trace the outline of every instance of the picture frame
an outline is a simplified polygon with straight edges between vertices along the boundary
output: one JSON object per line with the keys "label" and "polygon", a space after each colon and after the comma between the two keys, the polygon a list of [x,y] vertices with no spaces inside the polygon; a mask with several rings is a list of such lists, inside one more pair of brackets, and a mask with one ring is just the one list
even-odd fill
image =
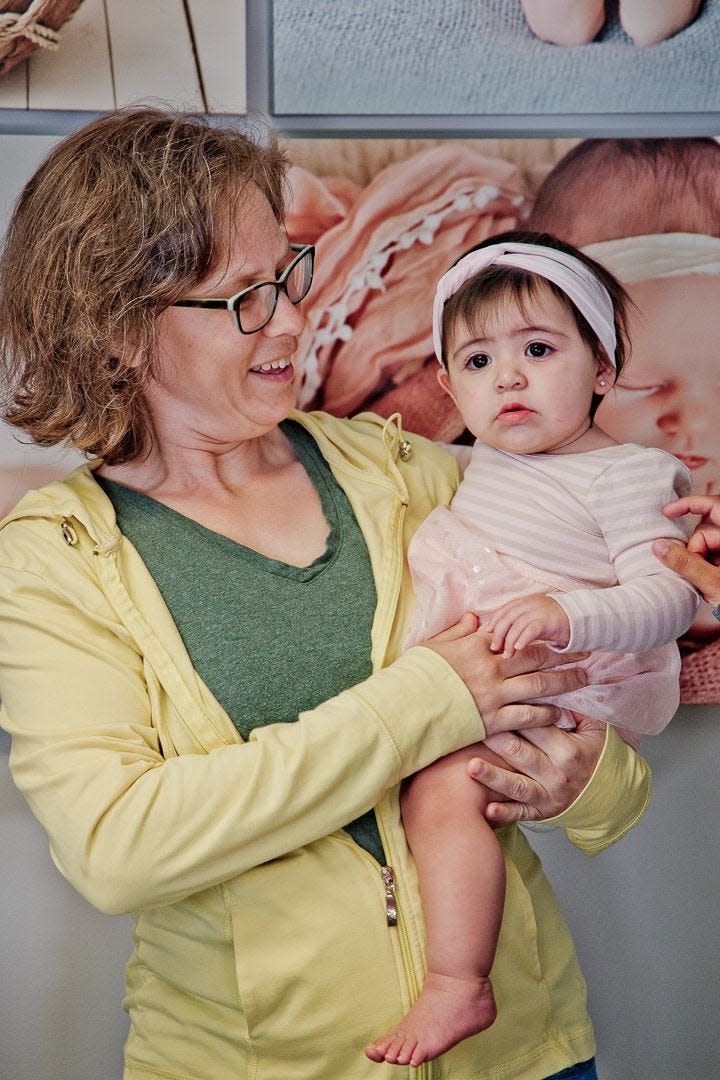
{"label": "picture frame", "polygon": [[[606,25],[596,40],[581,46],[558,46],[536,39],[524,20],[520,0],[496,0],[483,4],[449,0],[441,6],[425,0],[411,6],[378,0],[359,6],[333,0],[247,0],[248,110],[270,116],[280,131],[291,136],[353,135],[478,137],[715,135],[720,113],[720,81],[716,77],[720,52],[720,0],[706,0],[694,22],[671,38],[649,47],[635,46],[620,25],[617,0],[608,0]],[[667,78],[669,70],[679,73],[675,83]],[[484,62],[473,65],[474,49]],[[413,30],[406,40],[409,12]]]}

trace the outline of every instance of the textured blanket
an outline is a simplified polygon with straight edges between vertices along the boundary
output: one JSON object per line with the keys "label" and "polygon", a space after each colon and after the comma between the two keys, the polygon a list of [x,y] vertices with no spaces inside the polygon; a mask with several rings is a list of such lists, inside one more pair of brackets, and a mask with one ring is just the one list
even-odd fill
{"label": "textured blanket", "polygon": [[711,112],[720,110],[720,0],[706,0],[696,21],[670,39],[645,48],[634,45],[621,28],[615,0],[606,0],[607,22],[597,39],[588,45],[567,47],[548,44],[536,38],[526,23],[519,0],[349,0],[273,0],[274,112],[280,115],[351,114],[480,115]]}

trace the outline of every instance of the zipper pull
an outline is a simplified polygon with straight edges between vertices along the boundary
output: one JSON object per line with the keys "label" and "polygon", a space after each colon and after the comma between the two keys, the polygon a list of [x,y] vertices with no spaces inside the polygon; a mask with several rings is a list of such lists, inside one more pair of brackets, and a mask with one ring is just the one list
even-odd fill
{"label": "zipper pull", "polygon": [[397,925],[397,906],[395,890],[396,880],[393,868],[389,866],[381,866],[381,874],[385,890],[385,902],[387,922],[388,926],[393,926]]}

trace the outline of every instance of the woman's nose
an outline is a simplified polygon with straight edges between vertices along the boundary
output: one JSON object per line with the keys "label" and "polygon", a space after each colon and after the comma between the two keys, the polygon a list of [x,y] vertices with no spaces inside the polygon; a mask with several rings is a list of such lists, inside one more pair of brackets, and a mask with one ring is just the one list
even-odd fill
{"label": "woman's nose", "polygon": [[272,335],[282,335],[299,336],[305,327],[306,321],[301,304],[292,304],[286,293],[280,290],[276,307],[272,317],[264,329]]}

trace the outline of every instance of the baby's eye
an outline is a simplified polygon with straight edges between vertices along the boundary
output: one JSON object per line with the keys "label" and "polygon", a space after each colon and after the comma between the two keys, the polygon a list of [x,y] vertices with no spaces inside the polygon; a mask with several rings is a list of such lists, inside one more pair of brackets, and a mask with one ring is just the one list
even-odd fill
{"label": "baby's eye", "polygon": [[492,362],[490,357],[486,354],[473,354],[466,360],[466,367],[472,370],[480,370],[489,366]]}
{"label": "baby's eye", "polygon": [[548,356],[552,351],[550,346],[542,342],[532,342],[527,346],[526,353],[529,357],[539,359]]}

